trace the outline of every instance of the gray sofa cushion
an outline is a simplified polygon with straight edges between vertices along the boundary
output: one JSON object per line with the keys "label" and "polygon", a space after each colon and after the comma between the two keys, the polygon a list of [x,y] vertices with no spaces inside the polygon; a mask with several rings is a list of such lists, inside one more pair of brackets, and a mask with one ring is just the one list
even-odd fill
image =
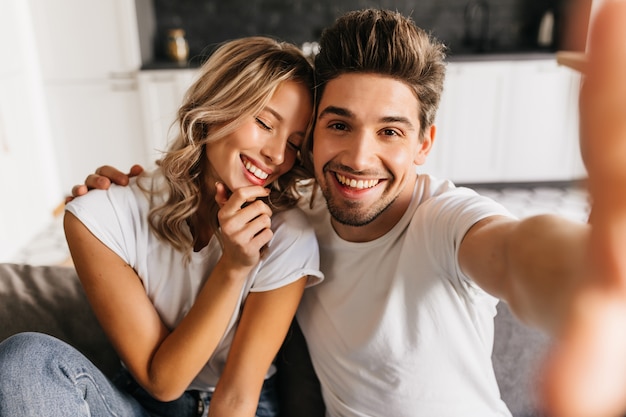
{"label": "gray sofa cushion", "polygon": [[497,305],[498,313],[495,320],[495,333],[492,360],[502,398],[509,408],[514,417],[540,417],[545,415],[539,412],[537,391],[538,371],[549,344],[549,337],[537,330],[524,325],[514,317],[505,303],[501,302]]}
{"label": "gray sofa cushion", "polygon": [[98,323],[88,303],[75,271],[72,267],[50,266],[35,266],[0,263],[0,341],[18,332],[35,331],[49,334],[67,342],[77,348],[107,375],[111,377],[120,369],[120,362]]}
{"label": "gray sofa cushion", "polygon": [[[50,266],[35,266],[0,263],[0,341],[18,332],[35,331],[46,333],[62,339],[79,349],[109,376],[113,376],[119,368],[119,361],[90,308],[75,271],[72,267]],[[512,316],[506,304],[500,302],[495,322],[495,339],[492,359],[502,397],[515,417],[534,417],[542,415],[537,412],[534,380],[539,360],[545,351],[548,340],[544,335],[523,325]]]}

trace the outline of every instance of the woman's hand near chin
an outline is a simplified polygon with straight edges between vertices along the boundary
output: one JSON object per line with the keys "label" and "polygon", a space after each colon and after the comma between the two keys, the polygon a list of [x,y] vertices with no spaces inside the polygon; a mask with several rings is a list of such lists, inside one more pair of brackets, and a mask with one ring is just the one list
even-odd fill
{"label": "woman's hand near chin", "polygon": [[270,194],[268,189],[258,186],[241,187],[230,194],[223,183],[217,183],[215,200],[220,207],[218,214],[218,221],[220,226],[223,249],[221,262],[225,262],[234,267],[251,268],[259,262],[263,247],[268,244],[272,237],[271,222],[272,211],[269,206],[259,199]]}

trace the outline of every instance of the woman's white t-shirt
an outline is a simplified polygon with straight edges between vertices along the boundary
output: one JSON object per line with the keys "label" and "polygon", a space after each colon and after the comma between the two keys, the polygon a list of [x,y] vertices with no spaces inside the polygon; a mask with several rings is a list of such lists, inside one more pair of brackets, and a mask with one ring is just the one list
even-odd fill
{"label": "woman's white t-shirt", "polygon": [[[152,202],[133,179],[128,187],[112,186],[108,191],[94,190],[86,195],[75,199],[67,205],[66,209],[73,214],[89,229],[91,233],[132,267],[140,278],[148,296],[154,305],[165,325],[170,329],[175,328],[194,304],[197,295],[221,256],[221,248],[215,235],[208,245],[198,252],[192,253],[190,263],[185,263],[183,254],[158,238],[151,230],[148,224],[148,213],[151,207],[163,201],[164,195],[153,196]],[[189,388],[207,391],[213,390],[222,372],[234,334],[243,303],[249,292],[269,291],[289,284],[304,276],[309,276],[309,286],[324,279],[319,267],[319,252],[314,230],[300,209],[296,208],[275,214],[272,218],[272,229],[274,234],[260,262],[250,274],[241,292],[238,306],[234,311],[227,329],[215,352]],[[276,371],[273,365],[268,371],[268,377]],[[151,181],[149,176],[141,181]]]}

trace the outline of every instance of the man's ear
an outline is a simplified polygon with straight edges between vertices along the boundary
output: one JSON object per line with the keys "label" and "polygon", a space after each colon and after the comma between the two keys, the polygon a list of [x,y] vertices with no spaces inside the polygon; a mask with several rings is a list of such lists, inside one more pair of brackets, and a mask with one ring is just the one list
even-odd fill
{"label": "man's ear", "polygon": [[422,142],[419,144],[414,161],[415,165],[421,165],[425,163],[426,159],[432,148],[435,139],[436,131],[436,127],[434,124],[425,130],[422,138]]}

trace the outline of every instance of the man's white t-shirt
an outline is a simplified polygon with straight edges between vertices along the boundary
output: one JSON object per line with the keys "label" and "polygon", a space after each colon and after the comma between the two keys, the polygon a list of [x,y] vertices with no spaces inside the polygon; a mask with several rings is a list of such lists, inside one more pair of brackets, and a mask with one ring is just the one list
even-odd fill
{"label": "man's white t-shirt", "polygon": [[297,315],[298,321],[305,336],[315,370],[320,381],[328,415],[334,417],[371,416],[486,417],[511,415],[500,396],[491,359],[497,299],[487,294],[461,272],[457,259],[459,245],[468,229],[479,220],[492,215],[512,216],[504,207],[466,188],[455,187],[452,183],[420,174],[409,209],[398,224],[388,233],[372,242],[356,243],[343,240],[335,233],[322,197],[311,210],[303,206],[316,228],[325,280],[319,285],[306,290]]}
{"label": "man's white t-shirt", "polygon": [[[148,226],[148,213],[151,207],[162,202],[164,195],[153,195],[152,203],[133,178],[128,187],[111,186],[108,191],[94,190],[68,204],[66,209],[73,214],[89,229],[91,233],[132,267],[140,278],[148,296],[154,305],[164,323],[170,330],[176,327],[193,305],[200,290],[223,253],[215,235],[202,250],[192,253],[190,262],[186,263],[181,252],[156,237]],[[215,352],[189,388],[205,391],[213,390],[223,370],[243,304],[249,292],[269,291],[289,284],[304,276],[309,276],[308,286],[319,282],[323,277],[319,269],[319,252],[313,228],[300,210],[295,208],[273,215],[271,227],[274,234],[260,262],[250,274],[242,289],[237,307],[234,311],[227,329]],[[273,365],[268,371],[267,378],[276,371]],[[152,179],[148,177],[140,179],[148,184]]]}

